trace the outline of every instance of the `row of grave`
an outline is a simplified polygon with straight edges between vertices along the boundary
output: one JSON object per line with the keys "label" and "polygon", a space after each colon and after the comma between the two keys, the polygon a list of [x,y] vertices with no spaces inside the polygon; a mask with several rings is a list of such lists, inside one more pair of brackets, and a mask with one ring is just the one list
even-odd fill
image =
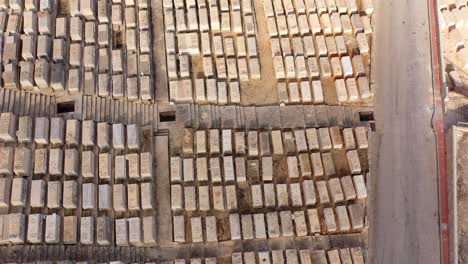
{"label": "row of grave", "polygon": [[[280,103],[285,104],[296,104],[300,103],[305,104],[320,104],[325,101],[322,86],[322,81],[316,80],[311,82],[307,81],[302,81],[298,83],[294,82],[284,83],[278,83],[277,87],[278,91],[278,98]],[[356,79],[352,78],[349,78],[345,80],[341,79],[337,79],[335,82],[335,88],[338,102],[341,103],[356,102],[359,100],[366,100],[372,97],[372,92],[369,86],[369,81],[367,77],[360,77]]]}
{"label": "row of grave", "polygon": [[203,32],[211,31],[212,32],[226,32],[238,34],[255,35],[256,29],[253,5],[251,0],[246,0],[242,1],[242,11],[240,5],[231,5],[232,11],[224,7],[224,3],[218,3],[212,0],[208,6],[204,0],[197,1],[197,6],[193,3],[186,2],[186,8],[184,8],[184,2],[181,7],[177,3],[175,10],[169,1],[163,1],[164,15],[164,27],[167,32],[179,32],[177,33],[198,31]]}
{"label": "row of grave", "polygon": [[[272,57],[277,56],[289,56],[293,55],[294,57],[303,56],[307,58],[314,57],[324,57],[347,56],[349,50],[351,50],[357,46],[361,54],[365,54],[369,53],[369,47],[367,44],[366,36],[363,34],[358,34],[357,39],[362,39],[366,41],[357,41],[355,45],[352,39],[347,42],[343,36],[325,36],[321,35],[309,36],[297,36],[290,39],[288,38],[270,38],[270,44],[272,53]],[[361,64],[363,59],[359,54],[353,54],[352,60],[354,65]],[[361,67],[354,66],[360,70]],[[355,70],[359,73],[361,71]]]}
{"label": "row of grave", "polygon": [[[264,2],[265,14],[269,17],[274,15],[303,14],[309,14],[313,13],[322,14],[326,13],[331,14],[335,13],[344,14],[353,14],[362,11],[368,15],[372,15],[374,11],[373,0],[363,0],[359,1],[355,0],[268,0]],[[362,8],[358,10],[358,2],[360,3]]]}
{"label": "row of grave", "polygon": [[109,150],[111,147],[115,150],[140,150],[140,127],[134,124],[125,125],[121,123],[111,124],[104,122],[97,123],[92,120],[83,120],[71,119],[65,120],[59,117],[39,117],[35,118],[28,116],[23,116],[19,117],[10,112],[0,113],[0,140],[7,143],[16,142],[24,144],[28,144],[35,143],[39,146],[47,145],[76,147],[80,145],[84,147],[89,147],[98,146],[102,152]]}
{"label": "row of grave", "polygon": [[229,129],[220,129],[198,130],[185,129],[183,139],[181,153],[183,155],[204,155],[208,154],[215,155],[219,154],[228,155],[232,154],[243,155],[248,155],[249,157],[279,155],[300,153],[319,150],[324,151],[345,149],[348,150],[368,148],[367,128],[360,126],[353,128],[344,128],[337,126],[332,127],[328,127],[287,130],[266,130],[260,131],[254,130],[240,131]]}
{"label": "row of grave", "polygon": [[234,184],[222,186],[218,185],[210,186],[206,185],[190,186],[182,186],[178,184],[171,184],[171,207],[174,213],[185,212],[232,211],[252,209],[253,210],[265,208],[274,210],[282,208],[288,208],[315,207],[319,205],[340,204],[348,203],[358,199],[364,199],[368,197],[363,175],[357,175],[355,176],[346,176],[339,178],[332,178],[326,181],[324,180],[314,182],[313,180],[305,180],[299,183],[286,183],[276,184],[272,183],[256,184],[249,185],[245,184],[238,187]]}
{"label": "row of grave", "polygon": [[0,157],[2,158],[0,162],[0,174],[22,176],[36,175],[63,176],[76,177],[81,175],[84,179],[92,180],[96,178],[102,181],[109,181],[120,182],[128,180],[137,181],[149,179],[151,180],[153,176],[153,158],[151,152],[132,153],[121,155],[113,153],[104,153],[96,154],[92,151],[82,151],[80,156],[80,151],[73,148],[69,149],[51,148],[53,149],[40,148],[33,151],[27,147],[0,147]]}
{"label": "row of grave", "polygon": [[[287,165],[287,178],[292,179],[301,177],[308,178],[313,177],[316,179],[335,176],[337,174],[336,163],[338,159],[340,162],[340,174],[344,169],[347,173],[354,174],[360,174],[365,168],[367,164],[360,164],[365,162],[356,150],[351,150],[342,155],[329,153],[302,153],[297,156],[288,156],[286,160],[273,159],[273,157],[263,157],[260,159],[251,159],[247,160],[243,157],[239,157],[225,156],[221,158],[217,157],[208,158],[200,157],[195,161],[189,158],[183,159],[177,156],[171,158],[171,182],[182,182],[186,183],[195,181],[202,182],[208,181],[212,183],[244,182],[248,179],[251,182],[263,182],[280,181],[282,169],[279,165]],[[347,162],[340,160],[345,158]]]}
{"label": "row of grave", "polygon": [[[0,10],[5,10],[10,9],[12,13],[17,14],[23,11],[46,11],[55,13],[56,12],[60,14],[66,13],[72,16],[79,16],[84,17],[88,20],[95,20],[97,15],[98,18],[108,14],[106,8],[107,4],[111,0],[100,0],[96,1],[90,0],[73,0],[65,1],[66,5],[62,6],[63,3],[57,3],[51,0],[42,0],[38,1],[34,0],[2,0],[0,3]],[[127,6],[136,6],[141,9],[149,8],[149,0],[125,0],[124,2],[119,0],[112,0],[112,3],[117,4],[123,3]],[[97,2],[97,8],[95,6]]]}
{"label": "row of grave", "polygon": [[81,184],[74,180],[58,181],[33,180],[29,183],[27,179],[21,178],[0,178],[0,208],[4,213],[18,208],[57,209],[75,209],[107,211],[112,211],[117,213],[136,212],[154,209],[153,202],[154,195],[153,188],[153,184],[149,182],[122,184],[103,184],[85,183]]}
{"label": "row of grave", "polygon": [[256,28],[255,17],[252,11],[252,3],[249,1],[248,5],[251,5],[248,8],[250,12],[246,13],[239,10],[234,10],[230,13],[229,11],[225,12],[219,12],[219,7],[216,5],[198,8],[191,7],[186,10],[182,9],[175,9],[175,10],[167,8],[164,10],[165,30],[169,32],[183,33],[188,32],[209,32],[207,31],[224,33],[226,32],[238,34],[244,34],[247,36],[254,36],[256,33]]}
{"label": "row of grave", "polygon": [[273,59],[276,79],[316,79],[320,77],[334,77],[337,79],[343,78],[352,79],[367,75],[366,74],[364,63],[361,55],[353,56],[352,60],[349,56],[326,58],[328,57],[319,57],[317,62],[317,57],[309,57],[286,55],[288,56],[274,56]]}
{"label": "row of grave", "polygon": [[[304,211],[285,211],[238,215],[240,214],[231,214],[223,220],[218,217],[213,216],[199,217],[186,217],[181,215],[173,216],[173,221],[174,243],[183,243],[212,242],[226,239],[227,240],[272,239],[284,237],[302,237],[320,233],[325,234],[330,234],[356,232],[360,232],[364,227],[364,214],[360,204],[352,204],[347,206],[344,205],[333,208],[329,207],[321,210],[313,209],[308,209]],[[221,237],[227,233],[229,237]],[[217,232],[223,230],[222,234]]]}
{"label": "row of grave", "polygon": [[[169,81],[170,100],[179,103],[190,103],[194,102],[203,104],[208,103],[221,105],[232,104],[240,104],[241,100],[240,85],[239,81],[217,81],[217,79],[198,79],[192,80],[190,79]],[[310,104],[321,104],[325,102],[324,90],[321,80],[302,80],[304,81],[281,82],[277,84],[279,102],[286,104],[295,104],[299,103]],[[341,103],[354,102],[361,100],[366,100],[372,97],[373,93],[370,89],[369,80],[366,76],[362,76],[357,78],[336,79],[334,84],[337,96],[337,100]],[[319,69],[314,58],[308,58],[307,61],[311,63],[308,71],[305,67],[298,73],[302,76],[320,76]],[[327,61],[320,59],[321,65],[325,70],[325,74],[331,75],[332,69],[334,74],[342,76],[341,67],[338,63],[336,68],[331,68]],[[247,80],[248,72],[243,73],[239,72],[240,81]],[[275,68],[283,71],[284,69],[280,61]],[[235,70],[232,77],[237,80],[237,70]],[[306,65],[295,65],[299,70]],[[235,68],[235,64],[228,64]],[[305,63],[302,59],[300,63]],[[298,58],[295,63],[298,63]]]}
{"label": "row of grave", "polygon": [[[364,255],[362,249],[358,247],[351,248],[332,248],[327,250],[309,249],[296,250],[296,249],[277,250],[252,252],[234,252],[230,257],[229,263],[236,264],[287,264],[338,264],[342,263],[347,264],[364,264]],[[218,263],[217,258],[192,258],[187,261],[182,259],[178,259],[174,261],[166,262],[163,264],[203,264],[214,264]]]}
{"label": "row of grave", "polygon": [[27,216],[19,213],[5,215],[0,215],[0,243],[23,244],[62,244],[101,245],[108,245],[129,246],[150,246],[156,244],[155,225],[154,217],[150,216],[115,219],[115,223],[109,217],[103,216],[96,217],[90,216],[84,217],[68,216],[63,217],[57,214],[44,215],[42,214],[32,214]]}
{"label": "row of grave", "polygon": [[299,35],[303,36],[311,34],[313,35],[322,33],[325,35],[332,35],[351,34],[355,35],[366,32],[371,33],[372,32],[370,18],[367,16],[361,16],[356,13],[350,16],[346,14],[342,15],[333,12],[330,16],[327,12],[320,15],[315,13],[309,14],[303,14],[296,16],[296,14],[280,15],[273,16],[275,15],[267,9],[266,3],[269,1],[264,1],[264,6],[267,13],[267,24],[270,37],[283,36],[289,36],[291,37]]}

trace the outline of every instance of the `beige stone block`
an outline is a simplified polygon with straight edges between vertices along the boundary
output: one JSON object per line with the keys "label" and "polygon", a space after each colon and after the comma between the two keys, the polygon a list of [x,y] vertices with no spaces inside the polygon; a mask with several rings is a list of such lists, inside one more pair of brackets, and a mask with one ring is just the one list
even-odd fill
{"label": "beige stone block", "polygon": [[[70,176],[78,176],[78,171],[79,155],[78,150],[74,149],[67,149],[65,151],[65,155],[64,168],[63,170],[65,175]],[[51,159],[52,157],[52,149],[51,151]],[[52,174],[52,169],[51,172]]]}
{"label": "beige stone block", "polygon": [[98,245],[110,245],[112,236],[111,233],[111,227],[110,218],[106,216],[101,216],[96,218],[96,241]]}
{"label": "beige stone block", "polygon": [[325,181],[318,181],[316,182],[317,190],[318,194],[319,202],[323,204],[326,204],[330,202],[330,200],[328,192],[327,185]]}
{"label": "beige stone block", "polygon": [[[210,209],[210,198],[209,187],[207,186],[199,186],[198,189],[198,196],[199,210],[202,211],[209,211]],[[178,207],[181,208],[181,205]],[[180,197],[179,200],[181,199]]]}
{"label": "beige stone block", "polygon": [[335,214],[334,216],[333,208],[324,208],[323,211],[325,222],[326,231],[329,233],[337,231],[337,227],[335,219]]}
{"label": "beige stone block", "polygon": [[346,153],[348,162],[350,168],[351,174],[357,174],[361,173],[361,166],[358,154],[356,150],[351,150]]}
{"label": "beige stone block", "polygon": [[245,162],[245,158],[243,157],[237,157],[235,158],[235,162],[236,170],[235,168],[237,182],[245,182],[246,180]]}
{"label": "beige stone block", "polygon": [[[0,208],[7,208],[9,207],[10,197],[11,179],[9,178],[0,178]],[[30,187],[33,188],[33,187],[34,186]]]}
{"label": "beige stone block", "polygon": [[128,184],[127,187],[127,198],[128,210],[132,211],[133,210],[141,210],[140,197],[140,189],[138,184]]}
{"label": "beige stone block", "polygon": [[16,244],[24,243],[25,239],[26,231],[25,223],[26,221],[26,217],[24,214],[20,213],[13,213],[8,215],[7,216],[8,219],[4,222],[4,227],[6,224],[6,230],[8,230],[7,240],[11,243]]}
{"label": "beige stone block", "polygon": [[359,149],[364,149],[368,148],[368,142],[367,135],[367,131],[365,127],[356,127],[355,130],[356,135],[357,143]]}
{"label": "beige stone block", "polygon": [[185,200],[184,206],[186,211],[195,211],[197,207],[196,195],[196,191],[194,186],[185,186],[184,189],[184,202]]}
{"label": "beige stone block", "polygon": [[351,226],[348,215],[347,210],[345,205],[341,205],[343,206],[337,206],[336,209],[337,218],[338,220],[339,230],[345,232],[350,230]]}
{"label": "beige stone block", "polygon": [[[111,154],[107,153],[100,153],[98,157],[98,161],[99,169],[98,167],[99,178],[105,180],[110,180],[112,175],[112,158]],[[116,156],[115,159],[116,159],[115,164],[126,164],[125,158],[126,157],[122,155],[120,156]],[[126,174],[126,170],[124,171],[115,169],[116,174],[115,177],[120,180],[119,174],[125,173],[123,174],[125,175]]]}
{"label": "beige stone block", "polygon": [[290,189],[291,202],[293,207],[302,207],[303,204],[300,185],[299,183],[290,183],[289,187]]}
{"label": "beige stone block", "polygon": [[98,188],[99,194],[98,202],[98,206],[99,210],[106,210],[111,209],[111,188],[109,184],[100,184]]}
{"label": "beige stone block", "polygon": [[115,237],[116,245],[119,246],[127,246],[129,245],[128,236],[128,223],[127,219],[115,219]]}
{"label": "beige stone block", "polygon": [[268,233],[269,238],[276,238],[280,236],[280,227],[278,217],[278,213],[276,212],[267,212],[266,215],[267,219],[267,223]]}
{"label": "beige stone block", "polygon": [[131,245],[135,246],[139,246],[143,244],[143,240],[142,227],[141,218],[137,217],[133,217],[128,219],[128,239]]}
{"label": "beige stone block", "polygon": [[43,235],[44,237],[43,230],[43,215],[39,214],[30,214],[28,217],[28,222],[27,241],[30,243],[37,244],[43,242]]}
{"label": "beige stone block", "polygon": [[71,119],[66,121],[65,143],[70,146],[76,146],[79,144],[80,140],[80,121],[79,121],[75,119]]}
{"label": "beige stone block", "polygon": [[195,243],[203,242],[203,231],[201,217],[192,217],[191,219],[190,217],[191,226],[192,242]]}
{"label": "beige stone block", "polygon": [[77,242],[78,234],[77,230],[78,222],[77,216],[64,216],[63,223],[63,240],[64,244],[76,244]]}
{"label": "beige stone block", "polygon": [[113,205],[114,211],[119,212],[125,212],[127,209],[127,194],[126,190],[125,185],[121,184],[114,184],[113,187],[113,196],[112,194],[113,200]]}
{"label": "beige stone block", "polygon": [[179,243],[184,243],[186,239],[185,236],[185,220],[184,216],[173,216],[173,232],[174,242]]}
{"label": "beige stone block", "polygon": [[289,205],[289,197],[287,189],[287,184],[276,184],[276,190],[278,205],[280,207],[288,207]]}
{"label": "beige stone block", "polygon": [[355,175],[357,176],[353,176],[353,181],[357,196],[358,199],[363,199],[367,198],[367,193],[366,184],[362,175]]}
{"label": "beige stone block", "polygon": [[17,147],[15,150],[14,166],[13,167],[14,173],[18,176],[27,176],[30,174],[31,160],[31,150],[25,147]]}
{"label": "beige stone block", "polygon": [[212,188],[212,192],[213,208],[216,210],[220,211],[224,211],[225,210],[224,195],[224,191],[222,186],[213,186]]}
{"label": "beige stone block", "polygon": [[11,197],[10,202],[12,206],[19,207],[25,207],[26,205],[26,200],[28,184],[26,179],[22,178],[13,178],[12,182],[11,191]]}
{"label": "beige stone block", "polygon": [[76,209],[78,205],[78,200],[79,196],[78,191],[78,186],[77,182],[73,181],[64,181],[63,184],[63,207],[66,209]]}
{"label": "beige stone block", "polygon": [[153,188],[152,183],[148,182],[143,182],[145,183],[141,183],[141,202],[142,210],[149,210],[153,209]]}
{"label": "beige stone block", "polygon": [[80,224],[80,240],[81,244],[88,245],[89,245],[93,244],[94,240],[94,219],[91,215],[90,217],[81,217]]}
{"label": "beige stone block", "polygon": [[213,242],[218,241],[217,228],[216,220],[215,216],[207,216],[206,218],[205,216],[206,235],[206,241],[209,242]]}
{"label": "beige stone block", "polygon": [[60,216],[56,214],[51,214],[53,215],[48,215],[46,216],[45,235],[45,242],[47,243],[54,244],[59,242],[60,240],[61,221],[61,217]]}
{"label": "beige stone block", "polygon": [[92,183],[87,183],[82,185],[82,207],[84,210],[89,209],[93,209],[95,208],[96,200],[96,188],[94,184]]}

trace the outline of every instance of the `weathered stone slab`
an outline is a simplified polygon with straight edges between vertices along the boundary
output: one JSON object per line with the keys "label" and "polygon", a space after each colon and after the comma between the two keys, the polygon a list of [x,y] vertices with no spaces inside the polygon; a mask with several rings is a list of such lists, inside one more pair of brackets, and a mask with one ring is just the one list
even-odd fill
{"label": "weathered stone slab", "polygon": [[76,244],[78,239],[78,233],[77,229],[78,225],[78,220],[77,216],[64,216],[63,223],[63,243],[66,244]]}
{"label": "weathered stone slab", "polygon": [[106,216],[99,216],[101,217],[97,217],[96,224],[96,241],[98,245],[110,245],[111,241],[111,227],[110,218]]}
{"label": "weathered stone slab", "polygon": [[128,218],[129,242],[131,245],[138,246],[142,245],[143,239],[142,230],[142,226],[141,218],[137,217]]}
{"label": "weathered stone slab", "polygon": [[[31,180],[30,202],[30,206],[32,207],[39,208],[44,206],[45,190],[45,181],[43,180],[33,180],[32,182]],[[7,191],[8,197],[9,195],[9,188],[10,188],[9,184],[10,184],[7,180],[7,178],[3,178],[1,179],[0,180],[0,193],[2,193],[2,195],[0,195],[0,207],[4,207],[3,206],[8,204],[8,201],[6,204],[2,203],[3,199],[2,199],[5,195],[5,191],[6,191],[5,187],[8,187]]]}
{"label": "weathered stone slab", "polygon": [[80,224],[81,222],[80,231],[80,240],[81,244],[88,245],[92,244],[94,241],[94,219],[91,215],[90,217],[81,217]]}
{"label": "weathered stone slab", "polygon": [[133,210],[141,210],[140,199],[140,189],[138,184],[128,184],[127,187],[127,198],[128,210],[132,211]]}
{"label": "weathered stone slab", "polygon": [[237,214],[231,214],[229,215],[230,229],[230,234],[231,240],[238,240],[242,239],[241,236],[241,231],[239,215]]}
{"label": "weathered stone slab", "polygon": [[174,216],[173,219],[174,240],[174,242],[178,242],[181,243],[185,242],[185,220],[184,216]]}
{"label": "weathered stone slab", "polygon": [[356,150],[351,150],[346,153],[348,162],[350,168],[351,174],[357,174],[361,173],[361,166],[358,154]]}
{"label": "weathered stone slab", "polygon": [[95,185],[92,183],[87,183],[82,185],[82,208],[86,210],[87,209],[94,209],[95,207],[96,194]]}
{"label": "weathered stone slab", "polygon": [[343,189],[343,192],[345,200],[352,200],[356,199],[356,192],[354,188],[353,183],[351,176],[345,176],[341,178],[340,177],[340,182]]}
{"label": "weathered stone slab", "polygon": [[14,178],[12,181],[11,193],[11,197],[10,202],[12,206],[21,207],[25,207],[26,205],[27,188],[28,188],[27,184],[27,180],[23,178]]}
{"label": "weathered stone slab", "polygon": [[30,243],[37,244],[43,242],[43,215],[39,214],[32,214],[28,216],[28,222],[27,241]]}
{"label": "weathered stone slab", "polygon": [[63,207],[67,209],[76,209],[78,205],[78,200],[79,196],[78,191],[78,185],[76,181],[64,181],[63,184]]}
{"label": "weathered stone slab", "polygon": [[108,184],[100,184],[98,188],[99,194],[98,204],[98,208],[101,210],[106,210],[111,209],[111,186]]}
{"label": "weathered stone slab", "polygon": [[327,186],[325,181],[318,181],[316,182],[318,194],[320,204],[321,203],[326,204],[330,202],[330,198],[329,198]]}
{"label": "weathered stone slab", "polygon": [[323,211],[325,222],[325,226],[328,233],[337,231],[337,227],[335,219],[335,214],[334,216],[333,208],[324,208]]}
{"label": "weathered stone slab", "polygon": [[48,215],[46,216],[45,237],[45,242],[48,243],[54,244],[59,242],[60,240],[61,221],[61,217],[56,214],[52,214],[54,215]]}
{"label": "weathered stone slab", "polygon": [[125,185],[121,184],[114,184],[113,187],[113,207],[115,212],[123,212],[127,211],[127,194],[126,190]]}

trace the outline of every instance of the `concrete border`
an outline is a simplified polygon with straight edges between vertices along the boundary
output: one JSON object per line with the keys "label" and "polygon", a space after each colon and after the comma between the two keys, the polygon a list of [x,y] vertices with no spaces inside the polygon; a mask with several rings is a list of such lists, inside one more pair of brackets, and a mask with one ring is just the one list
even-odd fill
{"label": "concrete border", "polygon": [[440,42],[439,37],[440,33],[438,25],[438,14],[437,12],[438,4],[437,0],[429,0],[428,4],[429,8],[429,13],[431,41],[431,50],[434,94],[434,107],[435,107],[432,124],[436,134],[437,154],[438,158],[439,184],[439,215],[440,227],[441,249],[441,263],[447,264],[450,263],[449,244],[448,221],[447,179],[446,162],[446,152],[444,128],[444,102],[442,96],[442,76],[440,52]]}

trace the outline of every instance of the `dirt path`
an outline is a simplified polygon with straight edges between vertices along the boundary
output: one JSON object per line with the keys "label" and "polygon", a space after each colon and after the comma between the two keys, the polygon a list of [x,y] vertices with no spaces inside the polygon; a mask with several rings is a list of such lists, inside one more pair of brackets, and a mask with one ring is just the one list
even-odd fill
{"label": "dirt path", "polygon": [[261,67],[261,79],[241,83],[241,101],[243,105],[250,105],[252,104],[261,105],[278,103],[277,81],[275,77],[271,53],[270,38],[267,26],[267,20],[264,12],[262,0],[253,0],[252,2],[254,6],[257,29],[257,45],[259,56],[259,60]]}

